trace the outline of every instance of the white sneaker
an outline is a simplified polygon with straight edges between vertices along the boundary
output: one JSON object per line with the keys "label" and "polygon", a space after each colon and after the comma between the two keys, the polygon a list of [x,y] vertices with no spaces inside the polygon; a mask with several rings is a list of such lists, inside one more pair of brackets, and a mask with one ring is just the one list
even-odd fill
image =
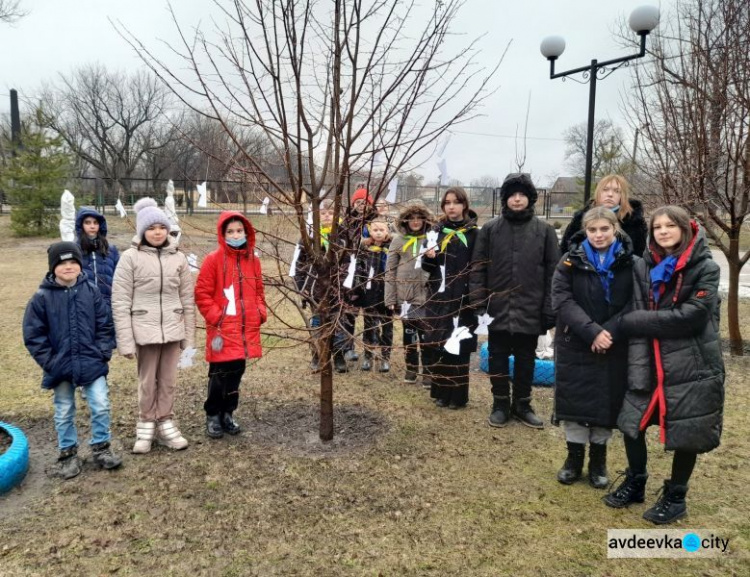
{"label": "white sneaker", "polygon": [[137,422],[137,439],[133,447],[132,452],[135,454],[144,454],[149,453],[156,433],[156,423],[152,422]]}
{"label": "white sneaker", "polygon": [[188,441],[183,436],[175,424],[172,420],[166,420],[158,423],[157,441],[161,444],[171,449],[177,450],[181,450],[188,447]]}

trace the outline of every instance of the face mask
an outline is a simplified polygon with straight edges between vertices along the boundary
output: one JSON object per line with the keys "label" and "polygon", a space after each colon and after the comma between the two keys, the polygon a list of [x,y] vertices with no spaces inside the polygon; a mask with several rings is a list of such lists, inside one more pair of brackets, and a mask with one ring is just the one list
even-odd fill
{"label": "face mask", "polygon": [[243,246],[246,242],[246,237],[241,237],[243,238],[235,239],[226,239],[226,244],[233,248],[239,248]]}

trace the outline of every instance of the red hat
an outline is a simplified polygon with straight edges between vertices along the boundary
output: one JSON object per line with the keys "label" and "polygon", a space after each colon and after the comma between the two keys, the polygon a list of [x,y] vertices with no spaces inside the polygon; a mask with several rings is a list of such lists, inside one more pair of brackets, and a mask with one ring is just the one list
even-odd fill
{"label": "red hat", "polygon": [[370,196],[365,188],[361,188],[356,190],[354,194],[351,198],[351,203],[354,204],[358,200],[365,200],[367,204],[372,205],[373,201],[372,197]]}

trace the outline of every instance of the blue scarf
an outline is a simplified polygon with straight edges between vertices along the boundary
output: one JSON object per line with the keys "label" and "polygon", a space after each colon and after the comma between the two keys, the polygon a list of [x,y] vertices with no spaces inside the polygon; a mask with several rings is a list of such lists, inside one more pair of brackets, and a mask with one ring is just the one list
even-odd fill
{"label": "blue scarf", "polygon": [[586,254],[587,259],[594,267],[599,277],[605,292],[605,299],[607,303],[611,303],[611,284],[614,278],[614,272],[610,270],[612,265],[615,261],[616,255],[622,245],[620,241],[616,239],[609,247],[606,252],[603,261],[600,258],[598,251],[592,247],[587,238],[582,244]]}
{"label": "blue scarf", "polygon": [[672,255],[664,257],[662,261],[651,269],[650,273],[651,285],[651,289],[654,302],[658,303],[661,293],[662,287],[670,281],[673,275],[678,258]]}

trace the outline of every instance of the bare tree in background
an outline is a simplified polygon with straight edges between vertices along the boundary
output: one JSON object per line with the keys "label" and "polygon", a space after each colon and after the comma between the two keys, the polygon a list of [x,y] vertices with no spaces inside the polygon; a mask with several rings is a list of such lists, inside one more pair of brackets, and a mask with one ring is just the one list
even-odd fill
{"label": "bare tree in background", "polygon": [[0,0],[0,22],[3,22],[7,24],[13,24],[28,14],[28,12],[22,8],[20,0]]}
{"label": "bare tree in background", "polygon": [[175,138],[175,125],[180,121],[170,116],[171,93],[156,76],[144,70],[130,75],[110,72],[100,65],[91,65],[79,68],[69,75],[61,75],[59,86],[48,86],[43,89],[41,99],[47,127],[60,135],[73,152],[97,171],[115,189],[118,185],[127,189],[130,185],[129,179],[135,175],[146,155],[164,147]]}
{"label": "bare tree in background", "polygon": [[[320,438],[327,441],[333,437],[333,403],[330,343],[339,312],[340,272],[350,257],[347,247],[333,241],[327,251],[320,246],[319,205],[323,197],[334,199],[334,223],[330,238],[337,239],[339,215],[348,203],[350,180],[365,174],[372,195],[381,197],[393,175],[407,168],[416,155],[429,149],[449,127],[471,118],[487,94],[487,83],[498,68],[487,71],[475,65],[476,41],[453,51],[445,44],[462,0],[443,0],[421,10],[414,1],[392,0],[268,0],[216,2],[226,25],[210,38],[199,29],[189,38],[173,14],[183,45],[172,48],[184,61],[172,66],[124,31],[141,56],[187,106],[221,123],[227,135],[242,149],[236,127],[251,127],[262,132],[280,161],[280,174],[273,175],[249,149],[237,161],[237,169],[250,171],[268,184],[271,199],[291,214],[297,234],[326,287],[323,298],[313,306],[322,326],[318,342],[322,361]],[[291,247],[276,254],[277,271],[267,279],[286,298],[270,306],[279,321],[287,325],[286,339],[306,329],[288,318],[286,310],[300,299],[286,274]],[[270,229],[263,236],[279,245],[284,240]],[[306,224],[308,201],[311,205],[312,227]]]}
{"label": "bare tree in background", "polygon": [[703,225],[709,237],[726,256],[729,266],[728,319],[732,355],[742,355],[743,347],[739,318],[738,297],[740,271],[750,257],[750,251],[740,249],[743,225],[750,209],[750,3],[745,0],[695,0],[678,2],[676,18],[660,30],[653,45],[654,59],[652,67],[637,67],[635,73],[636,89],[630,103],[633,123],[641,128],[643,153],[639,154],[639,168],[660,184],[665,203],[682,205]]}
{"label": "bare tree in background", "polygon": [[[630,160],[624,142],[622,130],[607,119],[600,119],[595,122],[594,129],[594,142],[592,160],[592,179],[594,183],[607,174],[627,174],[630,170]],[[585,165],[587,138],[587,123],[582,123],[567,128],[563,134],[566,144],[565,157],[568,169],[572,171],[576,177],[580,177],[582,183],[585,170]]]}

